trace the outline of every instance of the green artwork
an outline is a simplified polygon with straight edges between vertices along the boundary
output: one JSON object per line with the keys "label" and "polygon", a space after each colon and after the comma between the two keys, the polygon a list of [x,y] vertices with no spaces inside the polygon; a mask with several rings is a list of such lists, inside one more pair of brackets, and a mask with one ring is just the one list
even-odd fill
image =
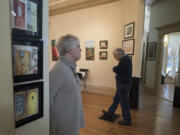
{"label": "green artwork", "polygon": [[86,60],[95,60],[94,47],[95,41],[91,40],[88,41],[87,40],[85,46],[86,44]]}

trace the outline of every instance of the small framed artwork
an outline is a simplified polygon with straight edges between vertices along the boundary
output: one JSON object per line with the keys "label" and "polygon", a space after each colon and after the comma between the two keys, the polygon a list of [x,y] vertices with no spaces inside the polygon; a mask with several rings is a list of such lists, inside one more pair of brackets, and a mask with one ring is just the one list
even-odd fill
{"label": "small framed artwork", "polygon": [[19,38],[17,37],[22,38],[22,36],[26,38],[38,38],[38,39],[42,38],[42,0],[11,0],[12,6],[12,24],[13,28],[12,32],[13,36]]}
{"label": "small framed artwork", "polygon": [[14,82],[23,82],[32,80],[37,79],[41,79],[43,74],[43,42],[41,41],[27,41],[29,40],[23,41],[17,41],[13,40],[13,68]]}
{"label": "small framed artwork", "polygon": [[134,55],[134,46],[135,40],[133,39],[129,39],[131,40],[123,40],[122,45],[122,47],[125,52],[125,54],[130,55]]}
{"label": "small framed artwork", "polygon": [[56,40],[52,40],[51,42],[52,46],[52,61],[58,61],[60,56],[59,57],[59,53],[56,47]]}
{"label": "small framed artwork", "polygon": [[16,124],[15,122],[16,127],[18,127],[25,124],[35,120],[39,118],[43,117],[43,82],[38,82],[36,83],[26,84],[22,85],[14,86],[14,92],[15,90],[14,98],[15,120]]}
{"label": "small framed artwork", "polygon": [[134,30],[135,22],[133,22],[124,26],[124,38],[127,39],[125,38],[130,38],[134,37]]}
{"label": "small framed artwork", "polygon": [[85,42],[86,50],[86,55],[85,53],[86,57],[86,60],[95,60],[95,50],[94,45],[95,47],[95,41],[93,40],[89,40]]}
{"label": "small framed artwork", "polygon": [[94,60],[95,59],[94,48],[86,48],[86,60]]}
{"label": "small framed artwork", "polygon": [[147,54],[146,57],[147,55],[146,59],[149,60],[155,60],[156,58],[156,42],[151,42],[147,44]]}
{"label": "small framed artwork", "polygon": [[108,49],[108,41],[106,40],[102,40],[104,41],[100,41],[100,49]]}
{"label": "small framed artwork", "polygon": [[24,91],[19,91],[21,92],[16,92],[14,98],[14,104],[15,108],[14,106],[15,110],[15,121],[18,121],[22,119],[26,116],[26,92]]}
{"label": "small framed artwork", "polygon": [[107,60],[108,56],[108,55],[107,51],[100,51],[99,56],[100,60]]}

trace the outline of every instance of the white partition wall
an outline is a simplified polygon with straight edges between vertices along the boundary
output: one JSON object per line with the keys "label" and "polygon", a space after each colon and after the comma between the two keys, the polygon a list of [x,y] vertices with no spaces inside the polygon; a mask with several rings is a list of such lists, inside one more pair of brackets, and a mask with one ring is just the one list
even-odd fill
{"label": "white partition wall", "polygon": [[48,21],[49,17],[48,8],[48,0],[43,0],[43,13],[42,30],[42,37],[44,41],[43,46],[43,73],[44,91],[44,115],[43,117],[25,125],[16,129],[16,135],[49,135],[49,63],[48,60],[49,62],[48,50],[49,52],[48,46],[49,48],[48,37],[48,29],[49,31],[48,24],[49,26]]}
{"label": "white partition wall", "polygon": [[1,0],[0,3],[0,19],[1,17],[0,26],[0,135],[14,135],[15,131],[14,126],[14,121],[13,102],[13,89],[12,70],[12,60],[11,45],[10,26],[10,12],[9,1],[7,0]]}
{"label": "white partition wall", "polygon": [[11,32],[11,19],[10,21],[11,15],[10,4],[10,0],[1,0],[0,3],[0,19],[1,17],[0,26],[0,79],[0,131],[0,135],[49,135],[49,65],[48,58],[49,60],[48,51],[48,45],[49,47],[48,40],[48,20],[49,16],[48,11],[48,0],[43,0],[43,25],[42,23],[43,30],[43,34],[42,32],[44,42],[43,47],[43,77],[42,81],[44,82],[44,116],[41,118],[18,128],[15,128],[14,119],[14,100],[13,81],[12,60],[12,53]]}

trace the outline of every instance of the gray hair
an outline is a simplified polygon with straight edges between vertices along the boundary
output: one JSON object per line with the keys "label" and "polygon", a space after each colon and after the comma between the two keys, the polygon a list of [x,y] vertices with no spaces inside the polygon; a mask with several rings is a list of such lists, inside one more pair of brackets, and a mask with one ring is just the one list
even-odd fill
{"label": "gray hair", "polygon": [[68,53],[69,50],[74,48],[79,44],[79,40],[76,36],[68,34],[69,35],[67,35],[60,37],[59,41],[57,45],[57,48],[59,52],[60,56],[64,56],[67,52]]}
{"label": "gray hair", "polygon": [[125,55],[125,54],[124,50],[120,48],[116,48],[113,52],[113,54],[118,54]]}

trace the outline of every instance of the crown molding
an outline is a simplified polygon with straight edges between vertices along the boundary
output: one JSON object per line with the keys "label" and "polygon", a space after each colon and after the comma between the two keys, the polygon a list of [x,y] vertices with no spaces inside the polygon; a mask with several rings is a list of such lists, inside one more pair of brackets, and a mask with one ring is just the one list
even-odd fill
{"label": "crown molding", "polygon": [[96,6],[100,5],[114,2],[120,1],[122,0],[91,0],[89,1],[80,3],[76,4],[75,4],[68,6],[63,7],[50,10],[49,13],[50,16],[54,16],[56,15],[65,13],[74,11],[87,8]]}

